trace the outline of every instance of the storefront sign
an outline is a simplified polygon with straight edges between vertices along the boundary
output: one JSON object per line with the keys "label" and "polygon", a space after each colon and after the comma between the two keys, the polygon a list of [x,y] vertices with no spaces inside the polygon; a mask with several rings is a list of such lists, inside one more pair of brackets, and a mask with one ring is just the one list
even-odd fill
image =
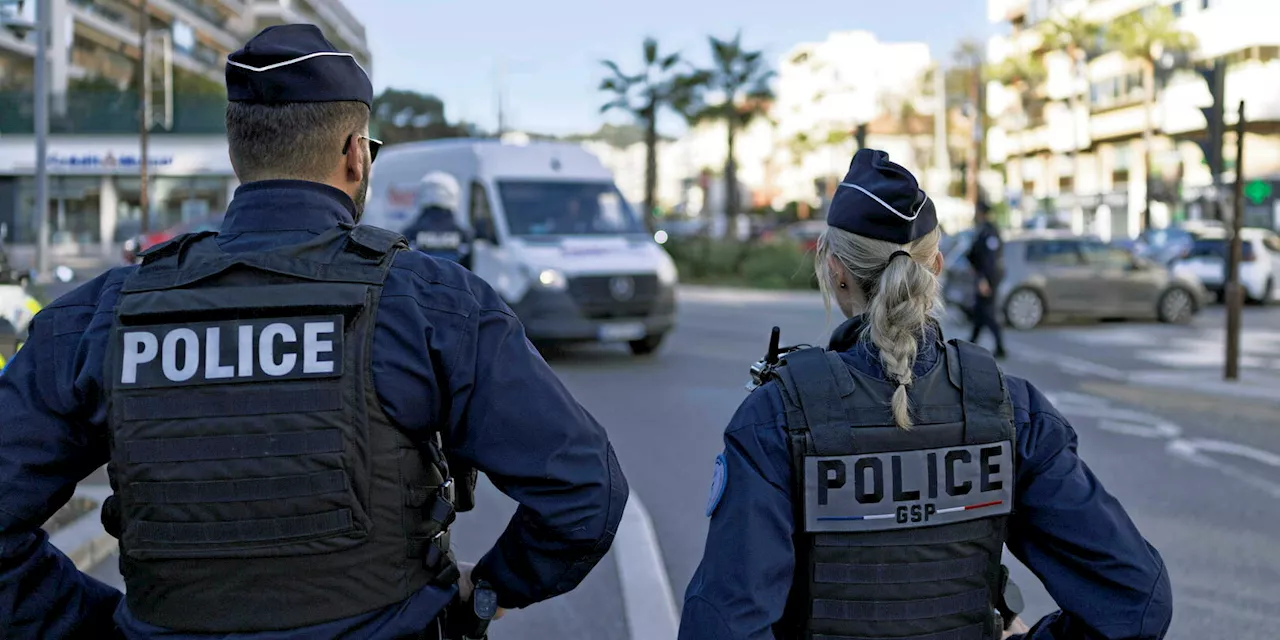
{"label": "storefront sign", "polygon": [[[45,167],[52,175],[137,175],[143,166],[137,136],[116,136],[55,136],[50,138]],[[152,137],[146,164],[152,176],[234,175],[225,136],[157,136]],[[0,139],[0,175],[33,175],[35,168],[35,140],[29,136],[8,135]]]}
{"label": "storefront sign", "polygon": [[[139,167],[142,163],[140,156],[128,154],[117,156],[109,151],[104,155],[92,154],[70,155],[63,155],[51,154],[46,157],[46,164],[47,168],[96,169],[104,169],[111,170],[117,168]],[[173,164],[174,160],[173,156],[157,156],[153,155],[148,157],[147,161],[148,167],[165,167]]]}

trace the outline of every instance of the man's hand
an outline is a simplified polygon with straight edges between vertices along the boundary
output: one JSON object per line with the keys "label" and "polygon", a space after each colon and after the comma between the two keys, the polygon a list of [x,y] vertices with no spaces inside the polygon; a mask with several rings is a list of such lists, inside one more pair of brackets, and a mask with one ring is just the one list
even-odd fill
{"label": "man's hand", "polygon": [[1022,621],[1020,617],[1017,617],[1010,626],[1002,635],[1002,639],[1006,639],[1017,634],[1024,634],[1029,632],[1030,628]]}
{"label": "man's hand", "polygon": [[978,288],[979,292],[982,297],[990,297],[992,293],[990,285],[986,278],[979,278],[978,283]]}
{"label": "man's hand", "polygon": [[[465,562],[458,562],[458,567],[460,574],[458,582],[459,591],[461,599],[465,602],[470,602],[474,586],[470,576],[476,564]],[[495,615],[492,620],[496,621],[502,617],[506,610],[499,607]]]}

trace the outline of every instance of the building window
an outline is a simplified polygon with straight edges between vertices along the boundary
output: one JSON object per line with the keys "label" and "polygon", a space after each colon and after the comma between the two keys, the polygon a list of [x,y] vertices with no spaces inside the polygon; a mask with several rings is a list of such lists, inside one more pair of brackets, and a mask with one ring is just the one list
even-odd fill
{"label": "building window", "polygon": [[1211,4],[1210,0],[1201,0],[1201,9],[1203,10],[1207,10],[1210,8],[1210,4]]}
{"label": "building window", "polygon": [[1171,6],[1172,11],[1175,17],[1182,17],[1184,13],[1184,2],[1180,0],[1181,1],[1174,2]]}

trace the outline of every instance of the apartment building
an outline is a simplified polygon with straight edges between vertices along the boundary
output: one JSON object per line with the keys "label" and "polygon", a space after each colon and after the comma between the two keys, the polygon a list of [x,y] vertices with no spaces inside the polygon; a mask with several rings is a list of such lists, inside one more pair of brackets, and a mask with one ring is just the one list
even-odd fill
{"label": "apartment building", "polygon": [[[139,231],[141,187],[137,80],[140,67],[140,0],[48,0],[53,24],[49,48],[51,112],[47,167],[50,177],[51,246],[56,253],[118,255],[117,245]],[[337,46],[353,52],[366,71],[373,69],[364,27],[340,0],[148,0],[147,27],[157,62],[153,69],[156,104],[164,104],[166,85],[172,89],[167,118],[152,130],[148,161],[151,228],[162,228],[223,211],[237,185],[225,146],[225,58],[264,26],[303,21],[318,25]],[[34,34],[21,37],[0,28],[0,224],[4,224],[6,243],[34,243],[36,224],[33,177],[35,164],[32,102]],[[23,6],[24,19],[34,20],[34,0]]]}
{"label": "apartment building", "polygon": [[[989,135],[988,162],[1005,169],[1004,195],[1021,217],[1047,215],[1070,225],[1074,230],[1110,239],[1136,237],[1144,227],[1148,187],[1151,192],[1150,225],[1159,228],[1182,219],[1216,215],[1207,200],[1214,196],[1210,173],[1195,140],[1205,134],[1206,123],[1199,109],[1212,103],[1207,86],[1193,67],[1222,57],[1227,61],[1226,96],[1228,127],[1235,123],[1235,106],[1245,99],[1247,127],[1244,178],[1276,187],[1280,182],[1280,34],[1271,26],[1280,15],[1280,5],[1273,0],[988,0],[989,20],[1007,26],[1007,32],[988,41],[988,60],[995,64],[1012,56],[1039,55],[1047,72],[1039,86],[989,84],[987,107],[996,125]],[[1046,21],[1075,14],[1106,28],[1121,16],[1157,4],[1168,5],[1178,18],[1178,26],[1195,37],[1199,45],[1187,61],[1164,56],[1157,65],[1150,178],[1144,166],[1145,80],[1140,63],[1102,46],[1077,69],[1065,52],[1047,49],[1039,29]],[[1246,225],[1275,227],[1280,209],[1272,196],[1251,198],[1245,209]],[[1234,134],[1226,139],[1227,184],[1235,180]],[[1272,188],[1253,191],[1256,195],[1276,191]]]}

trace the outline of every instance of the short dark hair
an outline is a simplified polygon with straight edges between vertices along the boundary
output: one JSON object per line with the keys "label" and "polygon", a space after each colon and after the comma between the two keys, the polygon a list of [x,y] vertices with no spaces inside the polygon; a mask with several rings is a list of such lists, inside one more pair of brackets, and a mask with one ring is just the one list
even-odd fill
{"label": "short dark hair", "polygon": [[230,102],[226,114],[227,134],[231,161],[239,179],[243,182],[271,179],[297,179],[321,181],[328,177],[334,166],[347,136],[363,130],[370,118],[369,108],[361,102],[309,102],[270,104]]}

